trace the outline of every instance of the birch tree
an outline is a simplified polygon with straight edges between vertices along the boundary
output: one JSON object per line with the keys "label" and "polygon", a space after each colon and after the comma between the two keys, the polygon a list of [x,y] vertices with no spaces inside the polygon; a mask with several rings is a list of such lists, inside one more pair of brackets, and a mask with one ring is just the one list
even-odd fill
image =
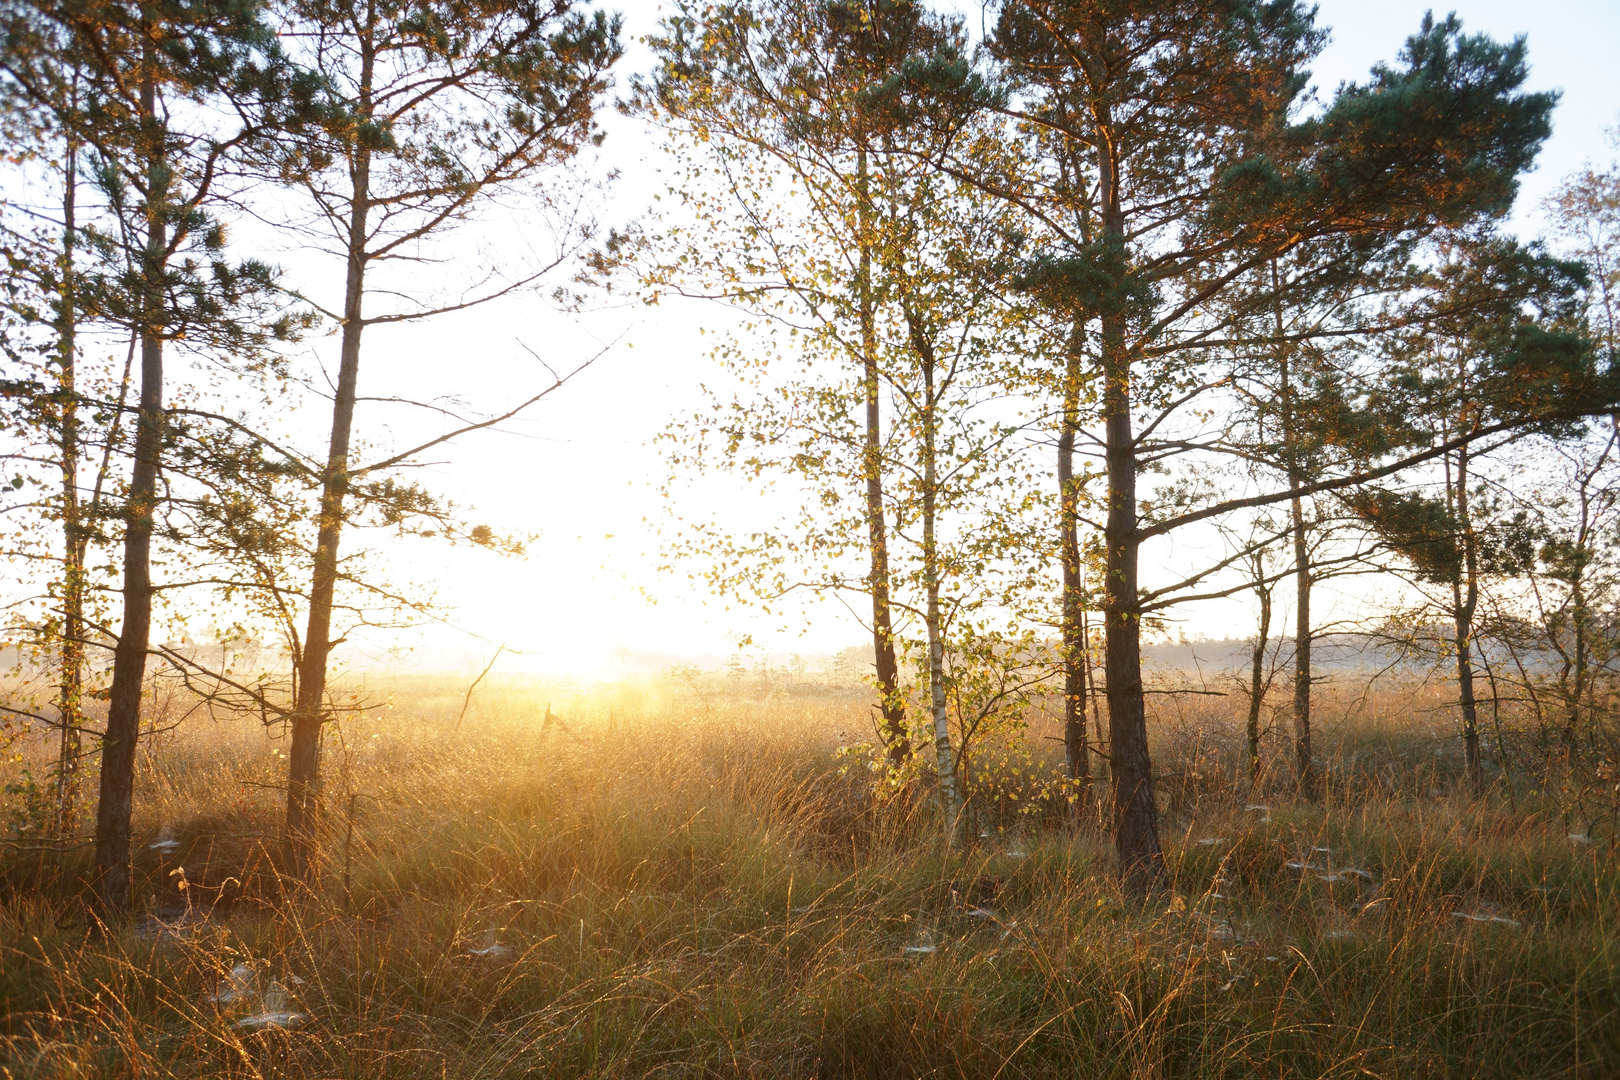
{"label": "birch tree", "polygon": [[[10,204],[0,222],[10,284],[0,302],[15,321],[3,338],[4,352],[14,366],[7,387],[16,437],[31,450],[42,446],[53,472],[54,497],[44,498],[45,515],[55,518],[61,532],[57,569],[50,586],[56,607],[39,622],[44,646],[56,650],[57,678],[54,722],[58,729],[53,833],[68,836],[76,821],[84,751],[85,625],[89,535],[81,498],[80,327],[83,320],[79,271],[83,259],[79,201],[83,137],[71,126],[79,116],[81,72],[73,62],[60,28],[16,11],[4,26],[7,77],[0,81],[0,119],[18,172],[37,171],[58,200],[52,208]],[[14,558],[35,555],[24,539],[32,529],[18,529]],[[20,84],[13,72],[27,73]]]}
{"label": "birch tree", "polygon": [[962,65],[961,27],[925,17],[913,4],[766,5],[684,10],[655,42],[662,64],[638,100],[675,139],[678,173],[670,193],[676,206],[646,227],[640,276],[655,297],[673,293],[719,299],[752,315],[751,337],[728,340],[716,354],[745,384],[745,392],[669,432],[676,469],[717,464],[753,477],[776,475],[806,488],[802,517],[739,537],[720,523],[688,522],[686,550],[703,554],[709,585],[771,604],[798,590],[827,595],[859,591],[870,601],[883,740],[892,768],[909,754],[897,645],[916,627],[918,674],[948,836],[955,838],[965,802],[959,769],[969,732],[1007,697],[961,676],[997,653],[993,646],[968,651],[972,621],[997,592],[988,581],[1017,558],[1005,531],[1014,519],[981,500],[996,485],[1009,434],[989,418],[990,402],[1017,381],[1005,362],[1014,324],[992,267],[1014,241],[1004,213],[936,169],[940,149],[960,139],[996,147],[947,110],[905,95],[893,71]]}
{"label": "birch tree", "polygon": [[[911,751],[897,655],[886,485],[877,263],[887,242],[883,214],[897,184],[927,167],[906,164],[897,147],[921,148],[953,136],[950,119],[919,114],[916,103],[895,94],[891,76],[907,63],[947,62],[960,56],[959,32],[907,0],[734,4],[717,9],[683,6],[654,42],[661,65],[637,99],[646,115],[694,143],[678,196],[700,222],[731,211],[698,195],[704,164],[717,159],[749,224],[733,234],[668,231],[658,240],[665,253],[702,274],[683,274],[667,257],[645,282],[723,300],[771,319],[804,319],[804,332],[845,358],[859,374],[860,397],[846,406],[841,398],[822,397],[828,436],[858,407],[863,520],[846,523],[865,536],[866,575],[882,738],[891,766],[902,767]],[[766,209],[765,191],[807,204],[808,214],[795,224]]]}

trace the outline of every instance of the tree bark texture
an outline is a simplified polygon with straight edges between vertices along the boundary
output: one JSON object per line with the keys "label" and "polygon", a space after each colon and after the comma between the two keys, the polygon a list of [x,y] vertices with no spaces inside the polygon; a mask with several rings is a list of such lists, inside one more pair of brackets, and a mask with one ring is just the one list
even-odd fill
{"label": "tree bark texture", "polygon": [[[1131,418],[1131,358],[1125,343],[1126,325],[1122,314],[1111,312],[1102,317],[1103,403],[1108,502],[1105,530],[1106,559],[1105,608],[1106,694],[1108,699],[1115,849],[1125,891],[1139,897],[1162,888],[1165,881],[1162,851],[1157,831],[1157,810],[1145,721],[1145,703],[1141,673],[1141,609],[1138,588],[1139,546],[1136,485],[1138,463]],[[1125,235],[1118,160],[1100,143],[1098,158],[1104,237],[1123,246]],[[1099,126],[1105,131],[1112,127],[1105,110]]]}
{"label": "tree bark texture", "polygon": [[1084,621],[1084,570],[1078,532],[1078,491],[1074,477],[1074,448],[1079,425],[1079,400],[1082,358],[1079,339],[1084,326],[1078,320],[1065,365],[1061,423],[1056,464],[1059,493],[1060,554],[1063,586],[1061,620],[1065,768],[1076,797],[1075,817],[1082,817],[1091,800],[1090,750],[1086,732],[1086,633]]}
{"label": "tree bark texture", "polygon": [[103,742],[95,843],[96,899],[102,918],[116,922],[126,917],[131,897],[130,839],[133,786],[141,700],[150,635],[153,590],[150,573],[150,555],[163,431],[163,284],[168,236],[164,214],[167,174],[153,73],[147,70],[140,89],[142,133],[148,175],[146,248],[143,254],[140,400],[126,518],[123,564],[123,618],[115,653],[106,727]]}
{"label": "tree bark texture", "polygon": [[1292,530],[1295,565],[1296,605],[1293,705],[1296,769],[1300,792],[1307,798],[1316,798],[1318,781],[1312,750],[1311,686],[1313,677],[1312,656],[1313,635],[1311,617],[1311,597],[1312,581],[1308,535],[1301,499],[1296,496],[1291,502]]}
{"label": "tree bark texture", "polygon": [[1265,693],[1265,654],[1269,636],[1272,613],[1272,588],[1263,584],[1255,586],[1260,608],[1257,637],[1251,654],[1251,674],[1246,729],[1246,739],[1250,784],[1251,788],[1258,787],[1261,775],[1260,740],[1260,719]]}
{"label": "tree bark texture", "polygon": [[860,256],[860,308],[865,416],[863,464],[869,540],[869,569],[875,668],[880,698],[881,728],[890,767],[899,768],[911,757],[911,745],[900,687],[892,623],[891,585],[883,488],[879,361],[871,283],[870,211],[865,150],[858,153]]}
{"label": "tree bark texture", "polygon": [[935,360],[931,344],[913,323],[913,340],[924,377],[923,460],[922,554],[926,596],[925,618],[929,660],[929,691],[941,809],[947,846],[954,846],[958,838],[964,805],[950,733],[944,666],[944,639],[940,598],[941,577],[937,541],[937,504],[938,482],[936,454],[937,426],[937,403],[935,391]]}
{"label": "tree bark texture", "polygon": [[1107,694],[1112,761],[1115,846],[1123,880],[1129,893],[1141,896],[1162,886],[1164,861],[1157,832],[1157,812],[1145,722],[1145,703],[1141,673],[1138,573],[1139,541],[1136,534],[1135,453],[1129,412],[1128,365],[1108,364],[1104,406],[1106,449],[1109,479],[1109,505],[1106,524],[1107,566],[1105,625]]}
{"label": "tree bark texture", "polygon": [[1472,528],[1467,486],[1468,480],[1469,455],[1466,447],[1458,451],[1454,502],[1458,524],[1462,558],[1461,576],[1453,583],[1454,639],[1459,687],[1459,703],[1462,725],[1466,779],[1475,796],[1483,794],[1484,782],[1479,742],[1477,707],[1475,697],[1472,658],[1472,625],[1477,608],[1479,593],[1477,543]]}
{"label": "tree bark texture", "polygon": [[[1585,589],[1585,567],[1578,564],[1574,569],[1574,578],[1571,585],[1570,611],[1573,635],[1572,650],[1572,686],[1566,693],[1566,719],[1563,739],[1567,750],[1573,753],[1578,749],[1581,711],[1586,694],[1590,646],[1587,637],[1589,615]],[[1587,550],[1584,535],[1577,549],[1579,558]],[[1587,494],[1583,491],[1582,498],[1584,504]]]}
{"label": "tree bark texture", "polygon": [[[353,197],[350,208],[344,314],[339,369],[322,494],[306,631],[298,671],[298,682],[289,753],[285,839],[289,871],[295,878],[310,882],[318,870],[318,841],[320,806],[320,763],[329,655],[335,644],[331,636],[335,589],[339,574],[339,551],[349,483],[349,455],[361,349],[371,153],[363,146],[356,151],[352,169]],[[372,58],[369,51],[363,59],[362,102],[368,101]]]}
{"label": "tree bark texture", "polygon": [[60,726],[57,771],[56,835],[64,837],[72,835],[77,808],[83,751],[82,695],[84,650],[83,609],[86,547],[78,488],[80,449],[76,378],[77,283],[75,270],[77,146],[71,135],[64,163],[63,244],[59,306],[57,314],[58,388],[61,399],[59,425],[63,547],[61,632],[59,653],[58,720]]}
{"label": "tree bark texture", "polygon": [[[1313,678],[1311,604],[1312,581],[1308,528],[1304,514],[1303,498],[1297,493],[1306,481],[1306,471],[1297,431],[1289,345],[1278,344],[1278,353],[1280,435],[1290,488],[1294,493],[1290,500],[1291,527],[1295,572],[1295,635],[1293,702],[1296,777],[1300,793],[1309,799],[1316,796],[1317,780],[1312,749],[1311,687]],[[1279,301],[1273,310],[1277,338],[1280,344],[1286,335]],[[1281,278],[1275,260],[1270,266],[1273,292],[1281,293]]]}

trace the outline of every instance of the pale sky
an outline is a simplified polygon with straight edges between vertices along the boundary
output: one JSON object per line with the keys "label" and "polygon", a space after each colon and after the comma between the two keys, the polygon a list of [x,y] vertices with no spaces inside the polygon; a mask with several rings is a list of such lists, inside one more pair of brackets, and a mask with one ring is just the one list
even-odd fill
{"label": "pale sky", "polygon": [[[671,303],[654,310],[630,303],[572,323],[530,297],[425,325],[369,331],[361,394],[458,395],[492,410],[539,381],[523,344],[563,367],[615,341],[593,368],[507,433],[472,435],[422,473],[424,482],[478,509],[470,517],[506,530],[542,534],[524,561],[418,543],[394,554],[399,577],[427,581],[454,604],[449,617],[486,640],[441,631],[399,641],[414,646],[414,665],[441,670],[477,669],[501,641],[523,654],[501,660],[500,670],[597,671],[618,651],[676,654],[726,654],[741,630],[769,639],[778,652],[823,653],[862,641],[860,628],[832,603],[788,629],[692,591],[681,575],[656,574],[661,507],[656,490],[665,473],[652,439],[672,417],[697,405],[696,383],[715,374],[697,328],[725,328],[727,312],[698,302]],[[1620,116],[1620,2],[1548,0],[1537,5],[1477,0],[1454,5],[1467,29],[1500,37],[1528,34],[1533,88],[1559,88],[1565,93],[1538,171],[1526,180],[1517,224],[1525,233],[1535,230],[1534,205],[1560,177],[1589,159],[1608,160],[1603,134]],[[1376,60],[1389,59],[1420,20],[1424,6],[1392,0],[1325,0],[1320,20],[1333,28],[1333,41],[1314,70],[1325,95],[1341,80],[1361,78]],[[623,172],[604,219],[620,224],[638,216],[659,187],[657,142],[634,122],[612,115],[602,162]],[[1242,604],[1215,604],[1182,612],[1188,634],[1246,633],[1249,619]],[[293,252],[284,253],[289,266],[329,297],[341,286],[337,264],[307,265]],[[477,238],[503,251],[526,242],[521,213],[513,212]],[[632,39],[653,28],[658,4],[622,4]],[[746,492],[692,495],[694,504],[746,511]],[[378,407],[362,420],[373,437],[405,441],[420,428],[378,429]],[[622,92],[631,72],[645,67],[645,52],[633,44],[618,78]],[[336,340],[323,338],[309,348],[333,365]],[[380,656],[380,640],[366,650]]]}

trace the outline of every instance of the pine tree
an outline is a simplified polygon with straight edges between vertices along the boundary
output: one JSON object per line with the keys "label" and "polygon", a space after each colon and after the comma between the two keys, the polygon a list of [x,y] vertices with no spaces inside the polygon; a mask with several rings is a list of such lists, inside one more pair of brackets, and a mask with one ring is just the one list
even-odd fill
{"label": "pine tree", "polygon": [[[1141,621],[1153,603],[1173,603],[1174,587],[1143,597],[1138,576],[1141,545],[1191,523],[1349,483],[1348,476],[1239,499],[1162,500],[1145,520],[1136,484],[1145,460],[1174,454],[1178,439],[1156,433],[1223,381],[1209,366],[1210,354],[1241,334],[1244,313],[1222,309],[1223,298],[1272,263],[1312,244],[1336,242],[1356,257],[1346,271],[1441,226],[1505,211],[1547,128],[1553,96],[1524,94],[1524,46],[1463,35],[1455,20],[1425,22],[1393,66],[1379,65],[1367,83],[1342,86],[1318,116],[1294,119],[1308,64],[1324,39],[1311,10],[1291,2],[1137,0],[1025,0],[1005,6],[989,46],[1008,85],[1006,103],[987,101],[1073,147],[1095,183],[1098,230],[1092,240],[1064,230],[1054,214],[1040,216],[1040,228],[1060,233],[1067,250],[1049,275],[1069,282],[1067,306],[1084,310],[1097,331],[1107,477],[1105,624],[1116,851],[1129,889],[1142,893],[1163,881],[1141,675]],[[1284,281],[1254,300],[1260,311],[1291,304],[1296,285]]]}
{"label": "pine tree", "polygon": [[[1481,522],[1478,468],[1487,454],[1532,432],[1573,435],[1585,429],[1578,421],[1543,422],[1548,413],[1574,414],[1606,408],[1615,398],[1615,379],[1597,366],[1591,345],[1577,319],[1583,268],[1489,233],[1448,238],[1428,279],[1427,307],[1416,327],[1390,341],[1394,376],[1380,400],[1390,430],[1400,430],[1409,445],[1460,443],[1443,455],[1439,497],[1373,488],[1353,494],[1348,500],[1413,570],[1419,580],[1445,589],[1440,605],[1450,617],[1467,781],[1477,795],[1484,787],[1474,674],[1476,622],[1485,577],[1523,572],[1535,557],[1536,544],[1522,514]],[[1477,437],[1492,428],[1498,433],[1488,441]]]}
{"label": "pine tree", "polygon": [[6,74],[37,108],[57,108],[48,75],[53,66],[70,66],[81,75],[81,92],[56,120],[79,137],[95,158],[94,173],[117,225],[97,272],[81,277],[98,294],[98,318],[130,329],[139,343],[139,387],[132,469],[123,514],[122,611],[104,736],[96,832],[97,899],[103,916],[116,921],[126,912],[130,893],[130,819],[136,745],[152,620],[151,552],[168,420],[164,402],[164,360],[170,343],[183,341],[188,349],[252,355],[266,342],[293,333],[298,320],[264,306],[272,282],[269,268],[257,263],[229,264],[223,257],[225,230],[212,212],[230,157],[310,106],[315,85],[281,62],[275,31],[255,3],[222,5],[199,0],[139,3],[99,0],[81,5],[25,5],[16,13],[17,25],[28,25],[41,48],[16,47],[21,38],[12,34]]}
{"label": "pine tree", "polygon": [[288,0],[276,9],[291,28],[297,59],[321,74],[334,104],[330,121],[284,141],[263,159],[267,169],[306,192],[325,236],[337,236],[343,265],[343,301],[337,314],[342,336],[329,440],[321,475],[319,523],[308,595],[307,625],[300,646],[288,770],[286,841],[293,873],[307,880],[316,872],[321,736],[327,716],[327,676],[341,568],[340,544],[356,500],[372,504],[403,500],[385,513],[409,513],[416,496],[378,480],[368,490],[356,481],[410,458],[410,452],[359,469],[351,459],[363,340],[368,327],[419,320],[506,296],[537,281],[551,266],[506,278],[504,283],[447,306],[411,301],[386,312],[368,308],[367,301],[390,287],[376,280],[378,268],[407,257],[473,215],[496,194],[535,190],[537,180],[601,138],[594,119],[612,67],[620,55],[619,22],[570,0],[439,2]]}

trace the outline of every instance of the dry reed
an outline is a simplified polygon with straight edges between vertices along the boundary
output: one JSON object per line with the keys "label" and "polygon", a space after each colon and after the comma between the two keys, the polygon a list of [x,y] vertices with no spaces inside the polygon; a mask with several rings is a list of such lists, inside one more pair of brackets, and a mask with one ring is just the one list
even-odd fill
{"label": "dry reed", "polygon": [[[1526,786],[1476,802],[1454,791],[1453,749],[1437,692],[1406,689],[1324,710],[1328,793],[1319,805],[1291,800],[1286,774],[1269,775],[1258,793],[1238,780],[1236,728],[1225,699],[1154,699],[1172,892],[1144,905],[1123,902],[1110,876],[1106,837],[1068,825],[1061,806],[983,802],[976,844],[944,852],[925,792],[880,802],[833,751],[871,732],[860,696],[635,684],[588,691],[514,683],[482,690],[464,724],[455,722],[465,684],[414,679],[384,687],[395,707],[342,722],[328,740],[326,875],[317,893],[288,891],[275,872],[280,744],[251,720],[191,720],[148,745],[137,793],[141,919],[106,937],[92,932],[75,889],[82,856],[8,855],[0,907],[0,1074],[9,1077],[957,1077],[1602,1077],[1620,1075],[1620,892],[1613,847],[1601,837],[1572,840],[1555,798]],[[1050,768],[1051,721],[1038,718],[1023,736]],[[563,722],[542,733],[548,699]]]}

